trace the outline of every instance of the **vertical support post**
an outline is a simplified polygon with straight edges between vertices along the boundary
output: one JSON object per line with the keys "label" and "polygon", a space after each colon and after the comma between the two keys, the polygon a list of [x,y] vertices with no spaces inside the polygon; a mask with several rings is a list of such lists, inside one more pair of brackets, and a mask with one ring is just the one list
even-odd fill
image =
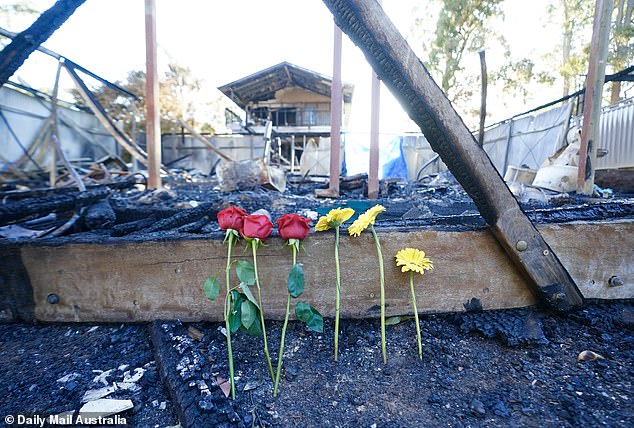
{"label": "vertical support post", "polygon": [[156,9],[155,0],[145,0],[145,19],[146,41],[146,140],[148,159],[148,186],[151,188],[160,188],[162,184],[160,175],[161,163],[161,150],[159,108],[159,87],[157,61],[156,18]]}
{"label": "vertical support post", "polygon": [[588,72],[586,79],[585,100],[583,111],[583,118],[579,158],[577,192],[588,196],[593,193],[597,146],[599,142],[600,132],[599,124],[600,120],[602,91],[605,78],[605,69],[607,58],[611,18],[611,14],[614,6],[614,0],[597,0],[596,3],[592,37],[590,50]]}
{"label": "vertical support post", "polygon": [[331,130],[330,135],[331,139],[330,152],[330,175],[328,195],[336,198],[339,194],[339,180],[341,160],[340,155],[341,134],[342,112],[342,91],[341,72],[342,50],[342,30],[334,23],[334,30],[333,61],[333,77],[331,89]]}
{"label": "vertical support post", "polygon": [[370,134],[369,170],[368,179],[368,199],[377,199],[378,195],[379,179],[378,180],[379,158],[379,131],[380,109],[380,81],[374,71],[372,71],[371,84],[371,111]]}
{"label": "vertical support post", "polygon": [[487,69],[485,55],[485,50],[481,49],[478,53],[479,54],[481,69],[481,97],[480,114],[480,118],[478,138],[478,143],[482,148],[484,141],[484,129],[486,114],[486,108],[487,90],[488,82]]}

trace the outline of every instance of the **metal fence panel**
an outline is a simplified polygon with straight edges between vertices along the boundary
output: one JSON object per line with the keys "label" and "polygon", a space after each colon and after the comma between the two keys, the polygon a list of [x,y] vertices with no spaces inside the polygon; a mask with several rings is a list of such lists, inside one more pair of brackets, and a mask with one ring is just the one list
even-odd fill
{"label": "metal fence panel", "polygon": [[608,154],[601,158],[597,159],[597,169],[628,168],[634,167],[634,97],[603,109],[600,122],[600,143],[597,148],[608,149]]}

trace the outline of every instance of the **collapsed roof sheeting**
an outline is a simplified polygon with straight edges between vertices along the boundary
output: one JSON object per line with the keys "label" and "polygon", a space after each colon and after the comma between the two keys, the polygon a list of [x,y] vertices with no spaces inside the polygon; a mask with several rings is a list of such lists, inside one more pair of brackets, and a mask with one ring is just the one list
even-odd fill
{"label": "collapsed roof sheeting", "polygon": [[[249,102],[258,102],[273,99],[277,91],[286,87],[297,86],[324,96],[330,96],[332,83],[331,78],[287,62],[283,62],[217,88],[239,106],[244,109]],[[343,84],[343,100],[347,103],[351,102],[354,86],[350,84]]]}

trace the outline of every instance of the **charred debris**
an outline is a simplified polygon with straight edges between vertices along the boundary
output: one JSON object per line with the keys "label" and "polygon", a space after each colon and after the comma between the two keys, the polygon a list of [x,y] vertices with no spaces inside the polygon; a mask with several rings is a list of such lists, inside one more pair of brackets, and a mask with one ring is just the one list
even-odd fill
{"label": "charred debris", "polygon": [[[394,179],[380,180],[380,198],[375,201],[366,199],[367,178],[365,174],[342,178],[340,183],[341,197],[337,199],[323,199],[314,197],[315,190],[328,187],[327,178],[290,174],[285,176],[287,186],[283,192],[258,183],[242,183],[238,189],[230,192],[223,191],[216,175],[209,177],[192,171],[171,170],[165,181],[163,190],[148,189],[142,174],[110,175],[109,179],[88,179],[83,191],[74,186],[48,188],[33,180],[30,188],[23,184],[4,184],[0,193],[0,235],[5,243],[44,241],[62,237],[62,242],[80,241],[142,240],[221,237],[216,221],[217,212],[234,203],[250,211],[266,207],[274,218],[288,212],[296,212],[313,219],[336,206],[349,206],[360,212],[377,202],[388,208],[380,221],[380,228],[404,230],[426,227],[461,230],[486,228],[486,224],[471,200],[449,172],[426,176],[415,183]],[[535,223],[567,222],[577,220],[607,220],[634,217],[634,202],[626,195],[609,198],[589,198],[542,189],[542,199],[526,199],[521,205],[524,212]]]}

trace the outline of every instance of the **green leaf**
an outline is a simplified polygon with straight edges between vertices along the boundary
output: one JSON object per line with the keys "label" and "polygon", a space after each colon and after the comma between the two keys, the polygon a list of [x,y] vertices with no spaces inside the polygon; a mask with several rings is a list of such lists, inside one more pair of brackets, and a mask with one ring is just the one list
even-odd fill
{"label": "green leaf", "polygon": [[241,303],[241,324],[247,329],[249,329],[257,318],[257,309],[253,303],[247,300],[246,300]]}
{"label": "green leaf", "polygon": [[[243,326],[242,326],[241,330],[245,332],[247,334],[251,336],[256,336],[254,337],[262,336],[262,330],[261,325],[259,319],[251,324],[251,327],[247,329]],[[258,315],[259,317],[259,312]]]}
{"label": "green leaf", "polygon": [[231,309],[229,313],[229,321],[231,333],[236,333],[241,326],[241,304],[244,300],[244,295],[240,294],[236,290],[232,290],[231,293],[232,304],[231,305]]}
{"label": "green leaf", "polygon": [[250,262],[243,260],[239,260],[236,265],[236,273],[241,282],[246,284],[251,285],[255,284],[255,273],[254,266]]}
{"label": "green leaf", "polygon": [[308,328],[316,332],[323,333],[323,318],[321,314],[313,307],[303,302],[298,302],[295,307],[295,311],[297,319],[306,323]]}
{"label": "green leaf", "polygon": [[241,283],[240,286],[243,292],[245,297],[251,302],[259,309],[259,305],[257,301],[251,291],[249,287],[249,286],[244,283]]}
{"label": "green leaf", "polygon": [[385,325],[395,325],[399,324],[402,320],[403,319],[399,316],[394,316],[392,317],[386,318],[385,323]]}
{"label": "green leaf", "polygon": [[211,300],[215,300],[219,292],[220,288],[220,284],[216,277],[209,277],[203,282],[202,288],[206,296]]}
{"label": "green leaf", "polygon": [[237,332],[240,329],[241,325],[241,316],[240,311],[231,309],[233,310],[229,313],[229,321],[230,329],[232,334]]}
{"label": "green leaf", "polygon": [[303,293],[304,289],[304,274],[302,266],[299,264],[294,264],[289,273],[288,280],[288,290],[290,294],[293,298],[297,298]]}

